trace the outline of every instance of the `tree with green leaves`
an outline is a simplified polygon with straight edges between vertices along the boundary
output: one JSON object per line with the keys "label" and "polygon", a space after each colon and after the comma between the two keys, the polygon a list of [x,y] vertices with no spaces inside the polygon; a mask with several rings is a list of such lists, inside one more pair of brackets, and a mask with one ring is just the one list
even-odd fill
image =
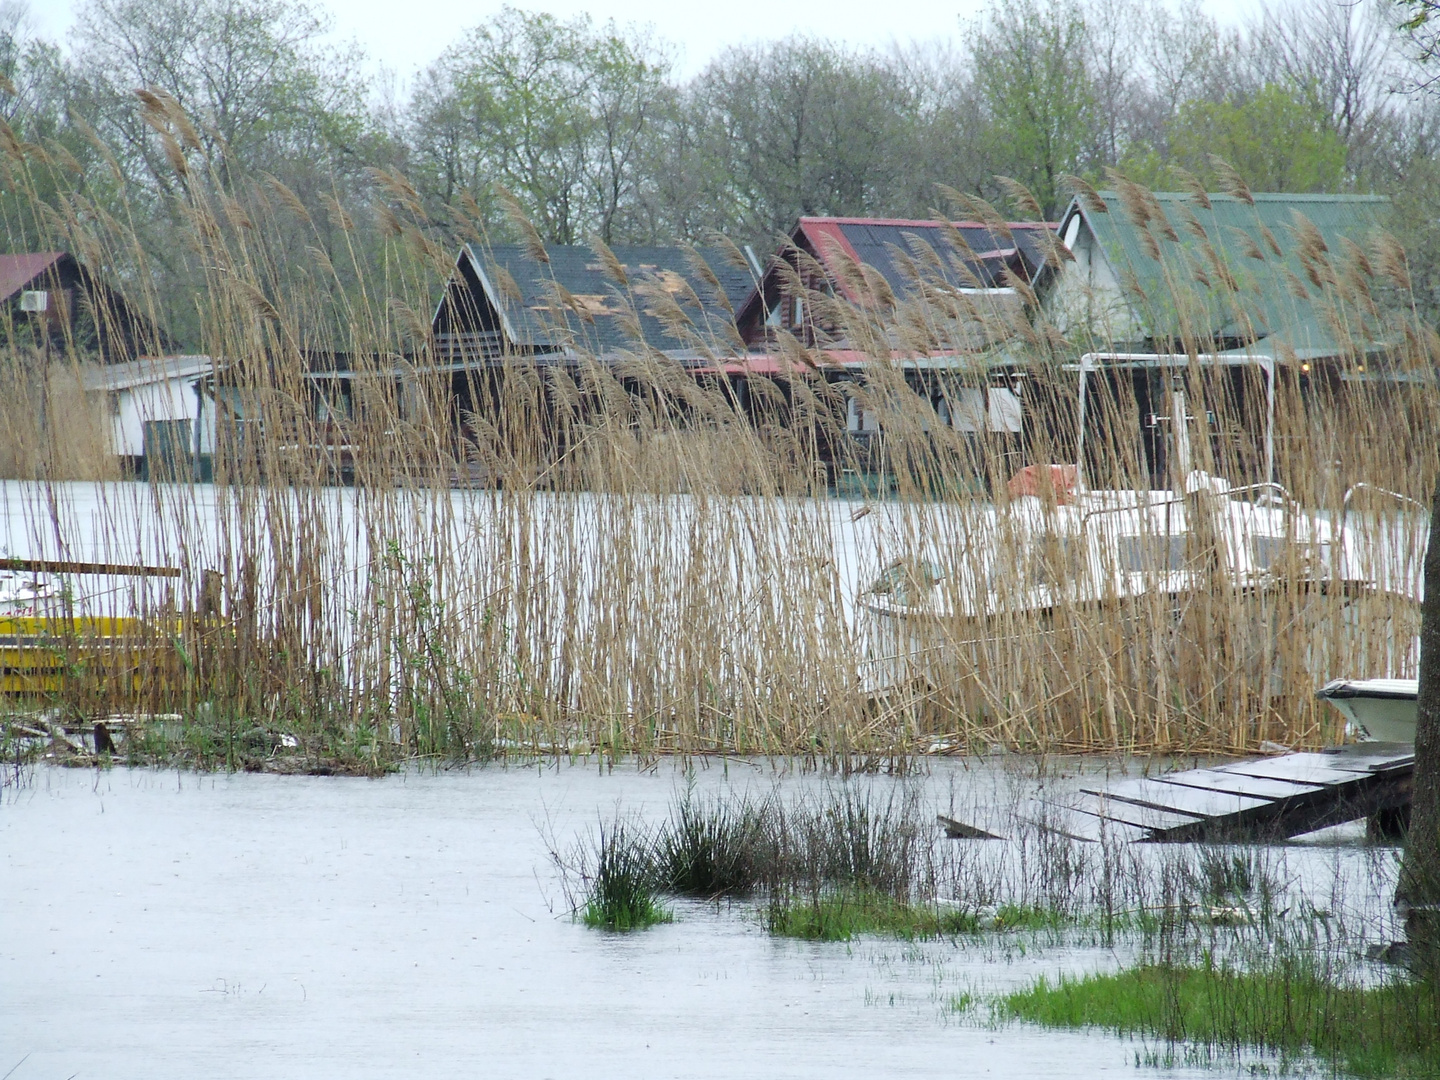
{"label": "tree with green leaves", "polygon": [[730,229],[748,237],[770,236],[789,229],[799,215],[862,215],[885,205],[900,178],[913,168],[907,130],[912,101],[909,91],[879,55],[857,52],[812,39],[794,38],[774,43],[727,49],[698,77],[689,95],[689,106],[697,116],[716,204]]}
{"label": "tree with green leaves", "polygon": [[1281,192],[1333,192],[1339,189],[1345,177],[1346,147],[1340,136],[1331,130],[1323,113],[1304,90],[1269,83],[1239,103],[1196,101],[1183,105],[1168,132],[1171,161],[1198,176],[1211,187],[1220,184],[1210,160],[1212,154],[1231,164],[1254,190]]}
{"label": "tree with green leaves", "polygon": [[997,0],[985,18],[973,28],[970,46],[975,80],[985,107],[990,134],[986,147],[996,171],[1016,178],[1034,193],[1048,214],[1057,212],[1070,197],[1061,182],[1064,176],[1084,172],[1095,140],[1096,109],[1094,85],[1088,64],[1089,38],[1082,9],[1061,0]]}
{"label": "tree with green leaves", "polygon": [[497,183],[509,191],[548,241],[574,244],[593,230],[608,242],[616,237],[637,196],[644,145],[656,115],[667,102],[668,57],[643,36],[623,33],[613,23],[597,29],[585,15],[566,23],[553,16],[506,7],[497,17],[471,31],[426,73],[414,98],[410,131],[418,177],[431,197],[450,204],[463,190],[483,204]]}
{"label": "tree with green leaves", "polygon": [[214,162],[222,184],[231,189],[239,177],[264,171],[289,176],[300,166],[329,171],[366,153],[368,87],[359,75],[358,57],[323,46],[328,23],[298,0],[90,0],[77,11],[73,64],[78,106],[99,133],[138,174],[144,174],[159,192],[174,194],[176,166],[136,96],[137,89],[166,94],[188,118],[188,130],[180,133],[181,150]]}

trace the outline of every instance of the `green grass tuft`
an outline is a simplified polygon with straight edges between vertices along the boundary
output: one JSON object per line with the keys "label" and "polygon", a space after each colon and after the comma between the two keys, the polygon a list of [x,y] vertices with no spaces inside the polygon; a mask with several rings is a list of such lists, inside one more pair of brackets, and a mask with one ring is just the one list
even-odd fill
{"label": "green grass tuft", "polygon": [[673,913],[661,905],[650,895],[639,895],[619,902],[591,899],[581,913],[581,920],[587,927],[622,932],[644,929],[658,924],[673,922]]}
{"label": "green grass tuft", "polygon": [[1098,1027],[1124,1035],[1142,1035],[1231,1055],[1249,1047],[1289,1055],[1312,1052],[1352,1074],[1364,1076],[1440,1076],[1440,987],[1399,980],[1369,988],[1336,986],[1302,964],[1289,963],[1265,971],[1239,972],[1204,965],[1186,966],[1150,965],[1115,973],[1052,982],[1043,978],[1030,988],[1001,999],[1001,1012],[1013,1018],[1058,1028]]}
{"label": "green grass tuft", "polygon": [[655,876],[650,840],[633,825],[620,819],[607,828],[601,824],[594,873],[589,879],[589,895],[580,916],[586,926],[615,931],[632,931],[671,921],[674,915],[656,899]]}
{"label": "green grass tuft", "polygon": [[677,804],[667,827],[661,830],[655,846],[657,870],[667,889],[680,894],[710,899],[728,895],[745,895],[755,890],[767,872],[773,875],[779,855],[773,833],[774,808],[768,801],[756,803],[748,799],[699,798],[691,787]]}
{"label": "green grass tuft", "polygon": [[771,934],[814,941],[847,941],[861,934],[885,935],[909,939],[949,937],[978,932],[982,928],[980,920],[974,913],[925,904],[912,904],[872,890],[842,889],[809,896],[774,896],[765,910],[765,924]]}

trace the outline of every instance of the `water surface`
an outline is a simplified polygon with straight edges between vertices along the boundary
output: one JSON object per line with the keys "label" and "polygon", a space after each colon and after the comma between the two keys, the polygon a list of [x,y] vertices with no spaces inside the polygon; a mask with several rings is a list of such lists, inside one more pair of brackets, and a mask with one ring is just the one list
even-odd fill
{"label": "water surface", "polygon": [[[17,1063],[10,1079],[327,1076],[702,1077],[815,1077],[1168,1075],[1135,1066],[1138,1044],[1102,1035],[990,1026],[952,1014],[953,995],[1025,985],[1038,974],[1117,965],[1124,958],[1101,951],[882,941],[820,945],[771,939],[746,907],[676,904],[676,922],[630,936],[589,931],[569,918],[547,850],[546,832],[566,842],[617,808],[662,814],[684,778],[664,762],[652,771],[571,766],[489,768],[450,774],[409,773],[380,780],[38,769],[0,803],[0,1076]],[[735,764],[701,770],[698,785],[774,784],[770,768]],[[941,764],[928,781],[940,802],[956,778],[972,784],[987,774]]]}

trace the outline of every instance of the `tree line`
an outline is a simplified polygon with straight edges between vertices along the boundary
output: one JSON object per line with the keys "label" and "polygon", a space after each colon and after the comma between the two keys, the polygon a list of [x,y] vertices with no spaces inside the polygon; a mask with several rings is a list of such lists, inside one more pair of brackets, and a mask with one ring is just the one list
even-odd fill
{"label": "tree line", "polygon": [[8,173],[3,207],[10,251],[39,244],[47,216],[35,204],[121,220],[159,272],[185,276],[187,255],[173,239],[186,210],[182,187],[203,169],[203,182],[242,208],[261,193],[304,211],[307,228],[274,238],[299,258],[317,243],[331,261],[343,249],[356,266],[395,224],[396,203],[444,246],[479,231],[497,240],[514,238],[521,215],[549,242],[668,243],[720,234],[766,247],[801,214],[931,217],[945,187],[1003,203],[1023,187],[1051,217],[1068,201],[1070,175],[1104,186],[1110,168],[1152,188],[1176,189],[1192,175],[1215,187],[1228,163],[1256,190],[1390,193],[1422,268],[1440,266],[1440,241],[1428,224],[1436,215],[1440,110],[1409,9],[1379,0],[1282,0],[1236,28],[1219,24],[1191,0],[1169,7],[1136,0],[995,0],[951,39],[877,49],[803,37],[728,47],[691,78],[677,77],[671,47],[644,30],[508,7],[449,43],[402,97],[354,50],[328,44],[326,17],[300,0],[84,0],[65,46],[30,33],[23,4],[0,3],[0,137],[20,151],[38,147],[47,168]]}

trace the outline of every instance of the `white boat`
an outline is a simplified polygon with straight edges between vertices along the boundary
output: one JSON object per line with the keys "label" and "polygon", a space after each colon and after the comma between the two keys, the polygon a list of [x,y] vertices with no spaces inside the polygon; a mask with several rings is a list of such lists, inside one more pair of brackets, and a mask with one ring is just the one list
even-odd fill
{"label": "white boat", "polygon": [[[996,643],[1008,634],[1033,633],[1050,613],[1112,607],[1128,618],[1169,610],[1177,621],[1218,594],[1248,607],[1229,635],[1251,690],[1267,697],[1286,687],[1312,686],[1343,657],[1358,649],[1371,669],[1404,676],[1418,663],[1418,609],[1425,535],[1425,516],[1404,512],[1384,518],[1350,512],[1352,500],[1363,491],[1408,502],[1405,497],[1361,484],[1347,491],[1339,516],[1304,509],[1273,479],[1274,361],[1266,357],[1085,357],[1080,364],[1080,434],[1075,465],[1033,466],[1017,475],[1004,505],[975,508],[963,524],[963,548],[923,550],[892,564],[857,600],[857,617],[867,653],[861,684],[872,693],[924,681],[937,686],[1006,658]],[[1087,485],[1086,408],[1089,376],[1113,367],[1153,380],[1168,411],[1144,417],[1147,460],[1174,488],[1103,489]],[[1262,480],[1237,485],[1192,466],[1191,439],[1215,436],[1214,427],[1193,424],[1182,380],[1198,365],[1247,370],[1226,378],[1255,377],[1266,393],[1260,422],[1251,434],[1250,465]],[[1097,425],[1092,440],[1108,434]]]}
{"label": "white boat", "polygon": [[0,617],[34,617],[52,614],[63,599],[63,592],[47,575],[25,574],[7,570],[0,570]]}
{"label": "white boat", "polygon": [[1378,678],[1360,680],[1334,679],[1317,692],[1318,697],[1331,703],[1368,739],[1388,743],[1413,743],[1415,739],[1418,691],[1418,680]]}

